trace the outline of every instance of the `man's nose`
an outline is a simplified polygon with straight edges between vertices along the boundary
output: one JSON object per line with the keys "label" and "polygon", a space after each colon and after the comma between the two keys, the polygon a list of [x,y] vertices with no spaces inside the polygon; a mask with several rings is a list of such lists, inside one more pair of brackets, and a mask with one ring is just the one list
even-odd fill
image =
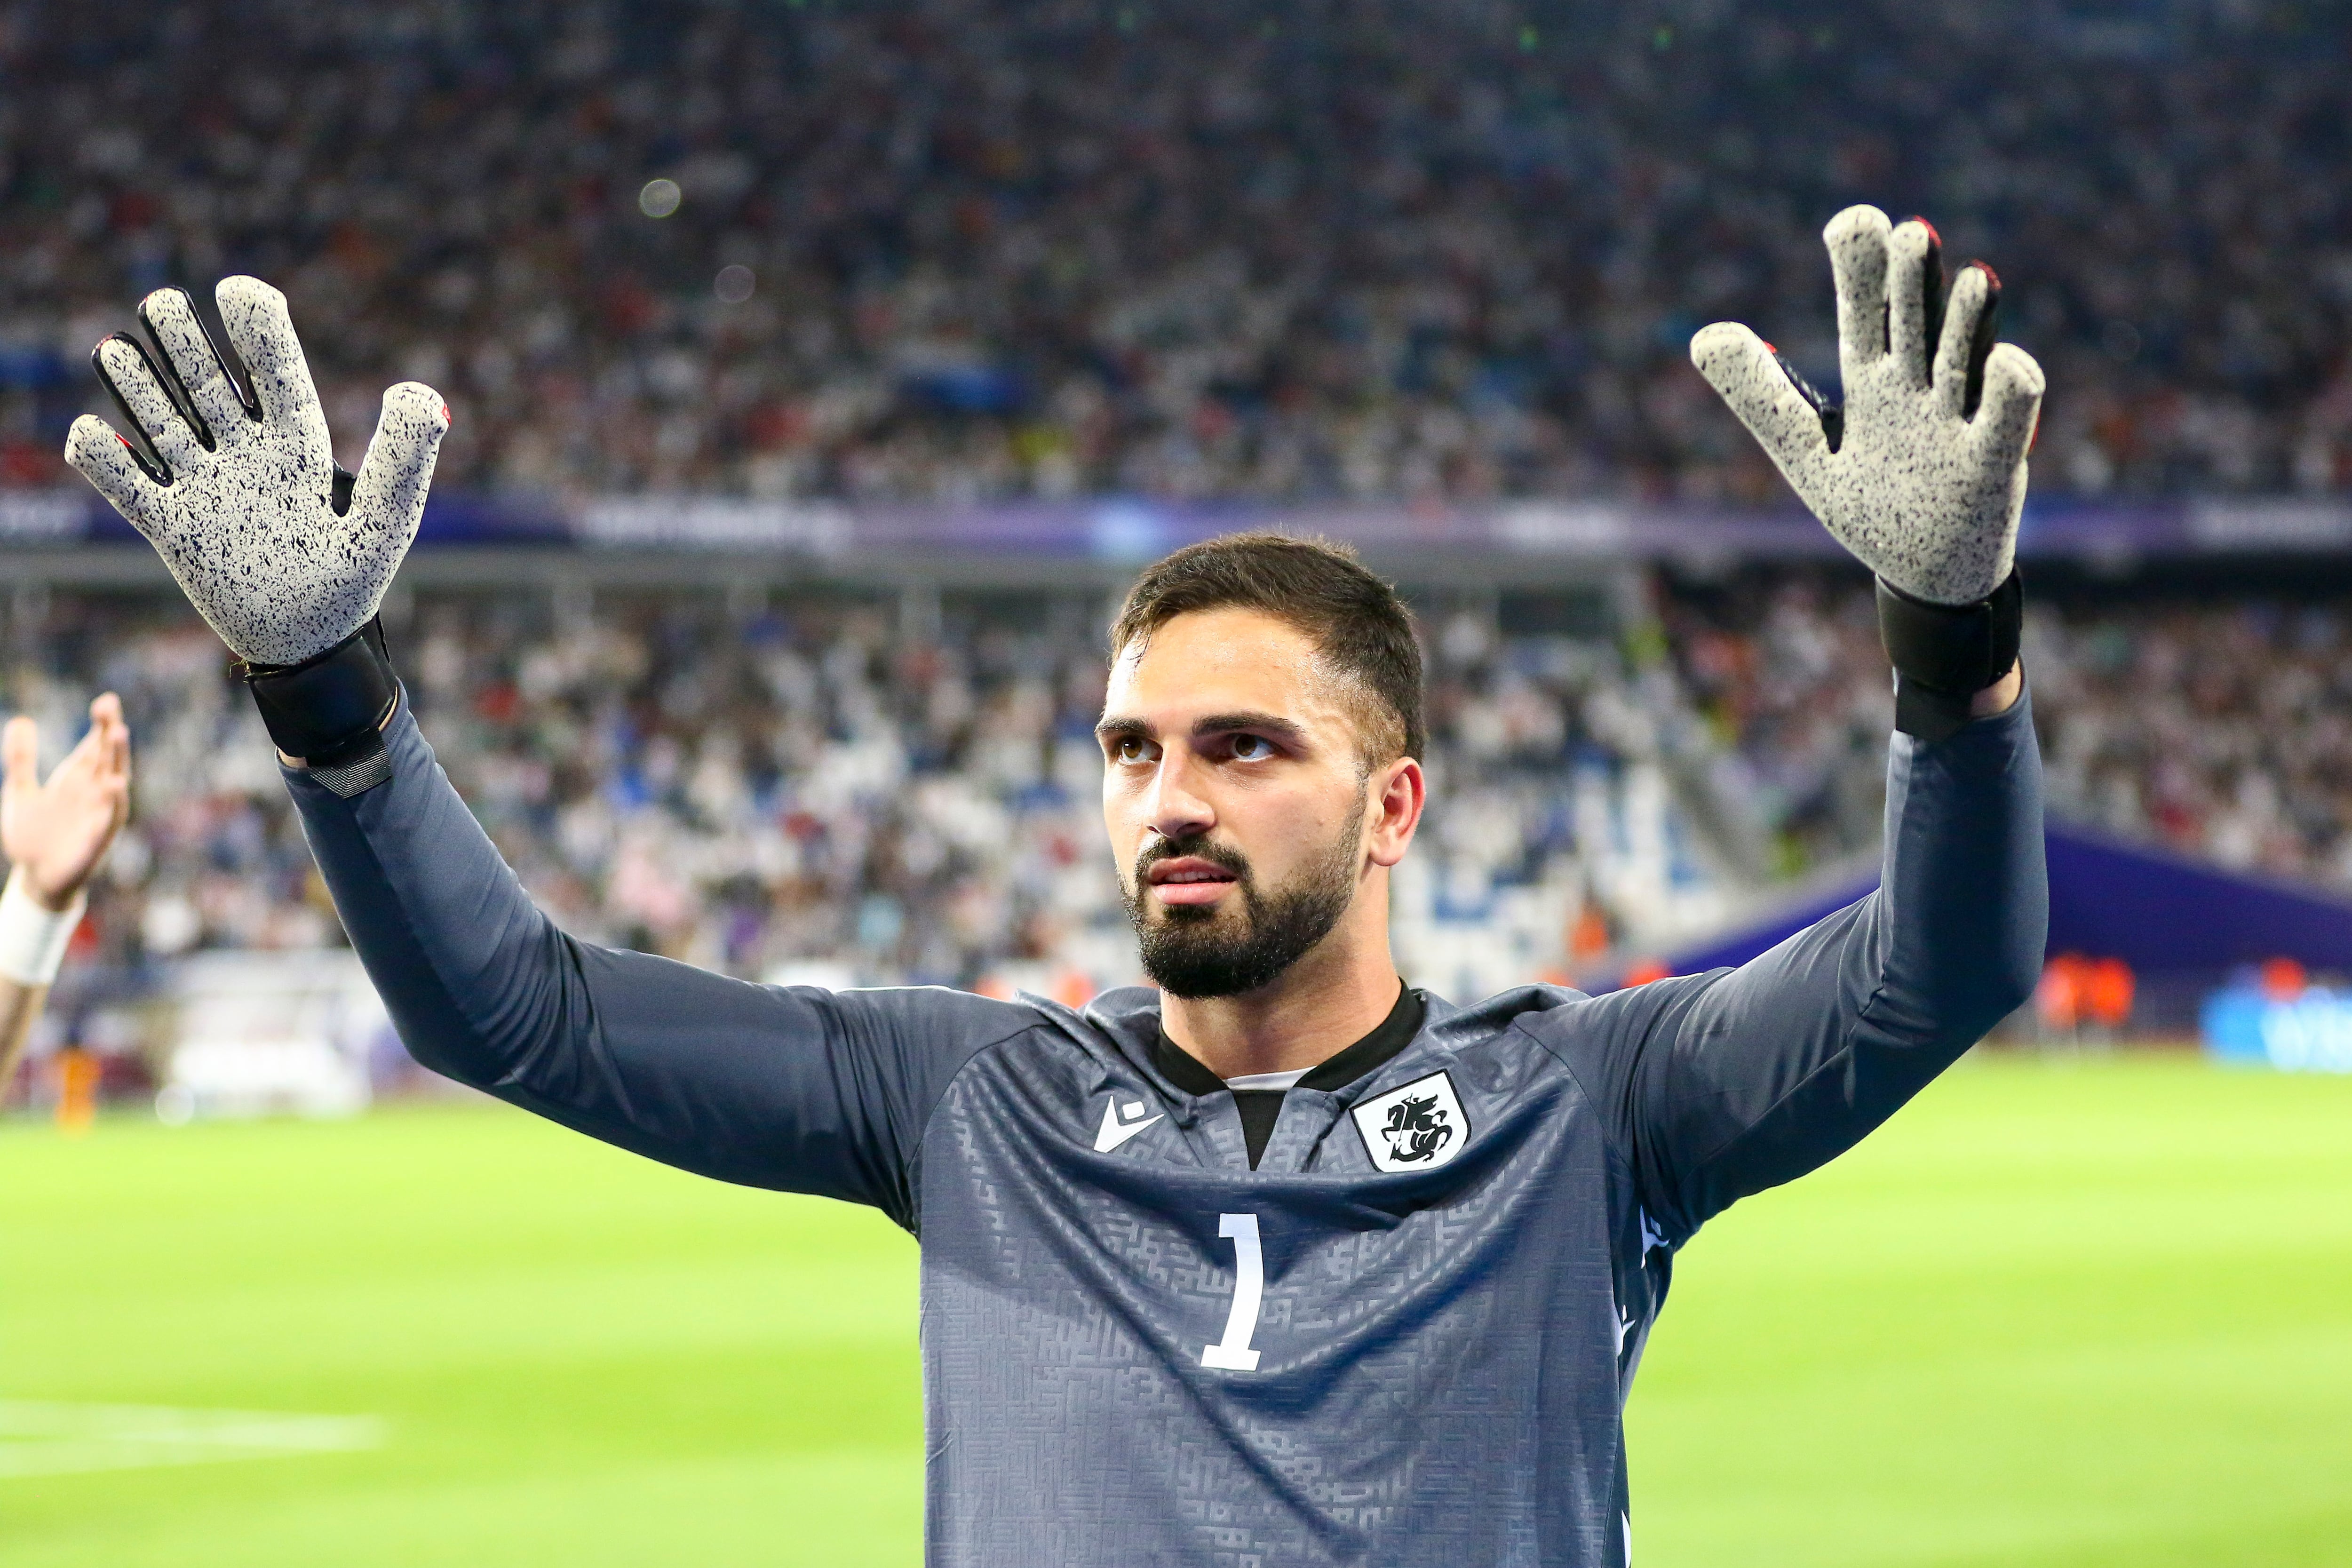
{"label": "man's nose", "polygon": [[1151,795],[1147,803],[1149,826],[1160,838],[1174,840],[1194,836],[1214,826],[1215,812],[1199,788],[1198,761],[1187,751],[1171,747],[1163,756],[1154,775]]}

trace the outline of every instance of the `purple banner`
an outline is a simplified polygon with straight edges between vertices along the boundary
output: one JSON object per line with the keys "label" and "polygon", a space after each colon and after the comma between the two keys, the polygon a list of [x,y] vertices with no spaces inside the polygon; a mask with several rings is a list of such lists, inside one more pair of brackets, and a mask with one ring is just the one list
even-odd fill
{"label": "purple banner", "polygon": [[[2212,973],[2276,957],[2292,958],[2312,969],[2352,973],[2352,900],[2320,886],[2239,872],[2069,824],[2053,824],[2046,832],[2050,895],[2049,952],[2121,957],[2143,975]],[[1788,902],[1741,928],[1672,954],[1668,961],[1677,973],[1745,963],[1823,916],[1863,897],[1877,885],[1876,868],[1795,893]]]}
{"label": "purple banner", "polygon": [[[451,493],[433,497],[419,538],[423,547],[499,545],[772,553],[819,559],[986,555],[1123,563],[1146,561],[1188,542],[1245,528],[1343,538],[1376,557],[1452,552],[1501,563],[1511,560],[1795,559],[1833,556],[1838,546],[1799,508],[1750,510],[1593,500],[1516,500],[1476,506],[1346,503],[1276,506],[1235,502],[1170,502],[1137,498],[922,506],[678,495],[570,498]],[[2139,558],[2227,553],[2306,555],[2352,550],[2352,500],[2259,498],[2105,501],[2061,497],[2030,502],[2019,547],[2025,557],[2118,563]],[[87,489],[0,489],[0,548],[138,542],[134,532]]]}

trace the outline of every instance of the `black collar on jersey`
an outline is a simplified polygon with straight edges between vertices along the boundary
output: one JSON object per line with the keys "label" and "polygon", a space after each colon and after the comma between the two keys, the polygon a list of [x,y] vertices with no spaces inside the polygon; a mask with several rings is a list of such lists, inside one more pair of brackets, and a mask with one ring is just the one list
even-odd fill
{"label": "black collar on jersey", "polygon": [[[1296,1087],[1329,1092],[1339,1089],[1378,1068],[1403,1050],[1419,1032],[1427,1011],[1424,994],[1401,984],[1400,995],[1386,1018],[1367,1035],[1308,1071]],[[1153,1050],[1153,1064],[1183,1092],[1198,1096],[1224,1091],[1227,1086],[1219,1077],[1170,1038],[1163,1026],[1157,1031]]]}

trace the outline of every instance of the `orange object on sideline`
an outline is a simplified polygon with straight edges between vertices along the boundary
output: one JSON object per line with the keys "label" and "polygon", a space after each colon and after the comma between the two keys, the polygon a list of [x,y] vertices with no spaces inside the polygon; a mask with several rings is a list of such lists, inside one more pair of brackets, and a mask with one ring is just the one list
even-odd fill
{"label": "orange object on sideline", "polygon": [[2116,957],[2106,957],[2089,963],[2084,971],[2082,986],[2084,1009],[2092,1022],[2109,1028],[2120,1028],[2130,1017],[2136,995],[2136,977],[2127,962]]}
{"label": "orange object on sideline", "polygon": [[2084,1014],[2087,963],[2079,954],[2065,952],[2049,957],[2034,995],[2036,1012],[2046,1028],[2069,1032],[2077,1026]]}
{"label": "orange object on sideline", "polygon": [[57,1125],[70,1135],[87,1132],[94,1125],[101,1068],[95,1054],[79,1047],[68,1047],[58,1053],[58,1095],[56,1110]]}
{"label": "orange object on sideline", "polygon": [[2288,1002],[2299,998],[2307,988],[2307,976],[2304,966],[2294,958],[2282,956],[2268,960],[2262,966],[2260,973],[2262,990],[2266,998],[2274,1002]]}
{"label": "orange object on sideline", "polygon": [[1623,987],[1630,988],[1674,976],[1674,970],[1664,961],[1653,958],[1636,961],[1626,972],[1622,982]]}
{"label": "orange object on sideline", "polygon": [[1568,938],[1569,953],[1571,960],[1580,964],[1589,963],[1605,953],[1611,942],[1606,919],[1596,905],[1589,901],[1582,904],[1570,924]]}

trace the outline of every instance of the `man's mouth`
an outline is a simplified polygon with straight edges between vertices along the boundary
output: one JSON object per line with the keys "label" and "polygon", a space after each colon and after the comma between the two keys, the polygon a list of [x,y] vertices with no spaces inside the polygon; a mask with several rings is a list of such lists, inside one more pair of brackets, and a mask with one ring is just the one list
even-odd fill
{"label": "man's mouth", "polygon": [[1224,889],[1238,881],[1234,873],[1212,861],[1197,857],[1180,857],[1156,861],[1146,870],[1145,879],[1165,904],[1192,906],[1209,904],[1221,897]]}

